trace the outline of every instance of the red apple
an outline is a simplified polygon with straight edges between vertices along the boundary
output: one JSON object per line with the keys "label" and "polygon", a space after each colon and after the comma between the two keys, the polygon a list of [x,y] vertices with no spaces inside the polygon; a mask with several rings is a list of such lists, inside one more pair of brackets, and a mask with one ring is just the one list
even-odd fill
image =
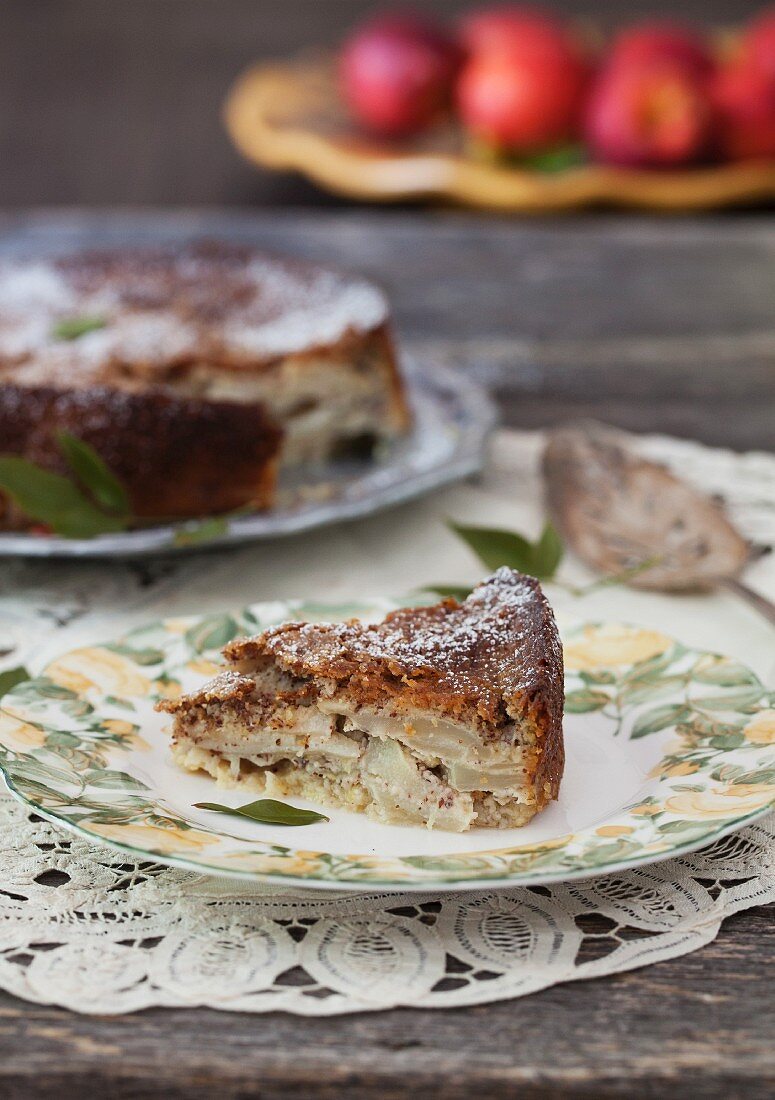
{"label": "red apple", "polygon": [[518,5],[507,5],[476,10],[461,21],[459,32],[460,42],[465,52],[470,56],[491,55],[495,53],[509,52],[523,56],[537,53],[554,55],[559,54],[576,55],[576,46],[559,20],[538,8]]}
{"label": "red apple", "polygon": [[670,64],[688,71],[698,77],[707,76],[713,68],[713,60],[708,44],[700,34],[691,28],[670,20],[650,20],[630,26],[615,37],[608,56],[607,67],[616,66],[630,67],[657,64]]}
{"label": "red apple", "polygon": [[741,54],[744,59],[759,70],[765,75],[775,80],[775,7],[764,11],[755,19],[751,23],[743,36]]}
{"label": "red apple", "polygon": [[600,74],[587,103],[585,122],[586,138],[594,157],[607,163],[637,167],[675,167],[692,163],[700,158],[708,149],[713,112],[703,82],[682,67],[668,64],[614,65]]}
{"label": "red apple", "polygon": [[528,53],[523,56],[494,52],[473,56],[465,66],[458,81],[457,99],[460,116],[465,129],[477,140],[501,150],[523,154],[541,150],[573,138],[578,123],[579,107],[585,76],[578,67],[566,64],[564,60],[539,53]]}
{"label": "red apple", "polygon": [[354,117],[368,130],[378,135],[389,138],[407,136],[420,131],[428,125],[449,100],[455,74],[459,64],[459,48],[434,24],[414,16],[385,16],[369,22],[356,31],[345,44],[340,59],[340,83],[343,96]]}
{"label": "red apple", "polygon": [[480,10],[467,17],[461,24],[460,35],[462,45],[469,58],[458,81],[457,102],[463,125],[476,140],[501,150],[520,154],[536,152],[573,138],[577,130],[581,101],[588,79],[588,65],[579,45],[560,21],[537,8],[517,4]]}
{"label": "red apple", "polygon": [[711,95],[717,115],[718,141],[721,153],[728,158],[736,160],[763,157],[775,157],[775,78],[769,76],[743,58],[719,70],[711,84]]}

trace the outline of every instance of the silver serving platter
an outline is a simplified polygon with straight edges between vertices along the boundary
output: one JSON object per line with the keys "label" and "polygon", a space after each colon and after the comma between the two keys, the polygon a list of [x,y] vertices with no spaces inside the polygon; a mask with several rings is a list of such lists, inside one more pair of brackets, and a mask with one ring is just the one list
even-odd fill
{"label": "silver serving platter", "polygon": [[68,558],[126,558],[237,544],[251,540],[276,538],[372,514],[473,474],[483,466],[487,438],[495,422],[495,409],[483,389],[461,374],[442,367],[407,363],[404,370],[414,421],[411,433],[372,457],[327,462],[282,476],[278,488],[278,504],[270,511],[237,515],[213,521],[201,520],[176,522],[83,539],[0,532],[0,556]]}

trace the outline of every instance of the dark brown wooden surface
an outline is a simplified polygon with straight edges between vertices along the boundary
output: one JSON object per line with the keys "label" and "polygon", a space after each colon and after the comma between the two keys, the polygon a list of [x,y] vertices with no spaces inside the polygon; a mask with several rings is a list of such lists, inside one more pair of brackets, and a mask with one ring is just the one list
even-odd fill
{"label": "dark brown wooden surface", "polygon": [[498,396],[504,422],[519,427],[547,426],[577,415],[593,415],[634,430],[665,431],[739,449],[775,448],[775,218],[764,215],[691,219],[597,217],[526,222],[451,212],[211,211],[194,209],[171,214],[122,212],[0,215],[0,252],[10,252],[220,235],[366,272],[387,287],[403,350],[421,359],[433,357],[479,377]]}
{"label": "dark brown wooden surface", "polygon": [[[393,302],[401,345],[408,354],[441,359],[480,377],[497,395],[505,422],[523,426],[542,426],[582,412],[644,430],[664,430],[745,449],[775,444],[775,219],[763,217],[666,221],[601,217],[525,223],[453,213],[188,211],[166,215],[127,213],[8,214],[0,218],[0,254],[201,235],[232,237],[359,269],[384,282]],[[402,1098],[412,1093],[424,1098],[703,1097],[762,1100],[775,1094],[775,925],[772,907],[745,912],[728,921],[718,938],[699,953],[603,980],[556,987],[515,1002],[440,1012],[409,1010],[315,1020],[279,1015],[255,1017],[200,1010],[155,1010],[119,1018],[88,1018],[0,995],[0,1098],[75,1100],[91,1094],[111,1100],[189,1100]]]}
{"label": "dark brown wooden surface", "polygon": [[[339,41],[354,22],[374,7],[391,7],[388,0],[245,0],[1,0],[0,21],[0,205],[36,203],[317,203],[338,204],[296,176],[262,173],[241,161],[229,144],[220,121],[220,107],[230,82],[251,62]],[[754,0],[547,0],[548,7],[610,27],[657,11],[711,25],[735,25],[762,5]],[[395,0],[395,4],[451,16],[474,3],[463,0]]]}
{"label": "dark brown wooden surface", "polygon": [[775,1048],[773,1044],[775,961],[775,933],[772,908],[750,911],[730,919],[716,940],[699,952],[641,970],[589,982],[556,987],[516,1001],[455,1010],[401,1010],[324,1019],[307,1019],[280,1014],[247,1016],[203,1010],[151,1010],[129,1016],[90,1018],[43,1006],[28,1005],[0,993],[0,1094],[7,1100],[81,1100],[84,1096],[110,1100],[368,1100],[402,1100],[413,1095],[424,1100],[584,1097],[768,1100],[775,1092]]}

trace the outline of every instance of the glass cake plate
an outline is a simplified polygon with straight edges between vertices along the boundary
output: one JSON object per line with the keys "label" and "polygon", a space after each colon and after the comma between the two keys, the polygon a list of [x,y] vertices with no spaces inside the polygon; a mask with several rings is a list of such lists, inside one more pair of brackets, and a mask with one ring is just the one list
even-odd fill
{"label": "glass cake plate", "polygon": [[486,440],[495,422],[494,407],[483,389],[463,375],[436,365],[421,365],[411,362],[403,364],[407,390],[414,417],[411,433],[369,457],[334,460],[281,474],[277,505],[270,511],[154,525],[84,540],[19,532],[0,532],[0,556],[100,558],[131,557],[241,543],[249,540],[274,538],[365,516],[398,504],[477,472],[484,462]]}

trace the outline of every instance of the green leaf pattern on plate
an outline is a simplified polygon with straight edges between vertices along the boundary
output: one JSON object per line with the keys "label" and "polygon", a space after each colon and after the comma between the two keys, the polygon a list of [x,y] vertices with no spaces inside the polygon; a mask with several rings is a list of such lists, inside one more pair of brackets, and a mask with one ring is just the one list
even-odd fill
{"label": "green leaf pattern on plate", "polygon": [[221,821],[201,825],[187,805],[172,805],[148,786],[152,773],[144,734],[152,703],[193,686],[214,669],[220,647],[237,634],[250,633],[289,618],[379,617],[396,603],[322,605],[274,601],[234,614],[153,622],[105,646],[76,651],[54,661],[41,676],[15,684],[0,702],[0,764],[13,790],[42,811],[63,820],[90,836],[188,866],[250,877],[365,884],[432,884],[583,876],[629,861],[647,861],[746,823],[775,802],[775,715],[770,696],[751,671],[733,660],[692,650],[640,628],[583,624],[565,634],[568,710],[576,723],[607,721],[618,737],[656,746],[653,786],[612,821],[547,841],[504,848],[493,831],[488,851],[427,856],[347,855],[297,850],[263,839],[257,823],[255,840],[242,840],[223,830]]}

